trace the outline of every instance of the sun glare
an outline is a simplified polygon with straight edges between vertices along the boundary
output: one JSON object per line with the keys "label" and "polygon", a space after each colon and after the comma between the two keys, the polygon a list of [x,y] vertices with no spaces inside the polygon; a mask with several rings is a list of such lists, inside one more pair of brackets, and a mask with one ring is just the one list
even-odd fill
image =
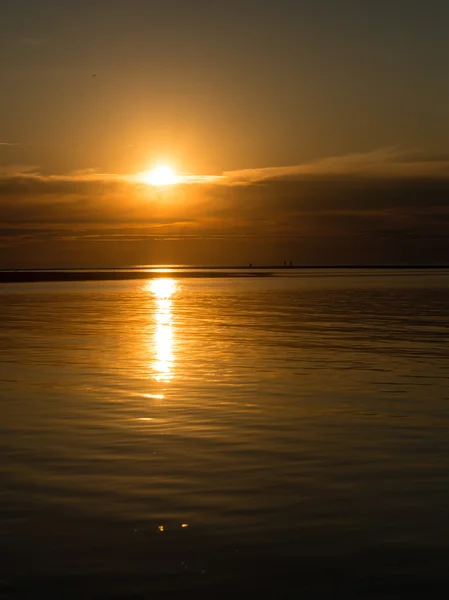
{"label": "sun glare", "polygon": [[157,186],[164,186],[173,185],[178,182],[178,178],[171,167],[167,165],[161,165],[144,174],[143,179],[147,184]]}

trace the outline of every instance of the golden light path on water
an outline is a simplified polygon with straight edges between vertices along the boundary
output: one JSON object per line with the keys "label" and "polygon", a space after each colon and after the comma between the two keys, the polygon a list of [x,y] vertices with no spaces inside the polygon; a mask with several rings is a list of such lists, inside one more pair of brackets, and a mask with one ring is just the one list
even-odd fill
{"label": "golden light path on water", "polygon": [[174,361],[173,348],[173,330],[172,297],[176,290],[176,284],[175,280],[168,278],[157,278],[148,283],[147,288],[155,297],[156,306],[155,319],[156,323],[154,337],[155,356],[152,364],[152,368],[154,372],[153,378],[160,383],[167,383],[171,381],[173,377],[173,365]]}

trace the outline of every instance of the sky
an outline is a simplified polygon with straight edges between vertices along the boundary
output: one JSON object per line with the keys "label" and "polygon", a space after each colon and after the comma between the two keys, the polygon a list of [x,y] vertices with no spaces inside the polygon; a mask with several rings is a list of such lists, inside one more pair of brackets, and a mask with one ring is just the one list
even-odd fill
{"label": "sky", "polygon": [[[279,264],[286,260],[299,264],[449,263],[449,4],[444,0],[293,0],[39,0],[0,0],[0,267],[125,266],[135,264]],[[158,189],[137,175],[160,164],[169,164],[180,176],[180,184]]]}

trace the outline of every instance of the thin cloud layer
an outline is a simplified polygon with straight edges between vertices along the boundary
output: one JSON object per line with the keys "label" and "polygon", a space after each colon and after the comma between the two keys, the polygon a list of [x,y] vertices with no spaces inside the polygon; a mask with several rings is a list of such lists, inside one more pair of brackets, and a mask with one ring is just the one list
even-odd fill
{"label": "thin cloud layer", "polygon": [[[382,149],[371,153],[332,158],[293,167],[253,169],[231,172],[218,177],[187,176],[180,185],[157,188],[145,184],[135,175],[101,174],[89,169],[63,175],[47,175],[30,166],[10,166],[0,170],[0,265],[24,264],[45,247],[55,252],[71,247],[70,261],[76,264],[76,253],[86,261],[96,265],[101,257],[124,256],[128,262],[152,262],[142,257],[146,248],[157,242],[171,247],[168,255],[176,262],[202,262],[193,249],[201,246],[203,253],[216,248],[215,260],[223,263],[242,262],[238,250],[244,244],[246,254],[250,253],[252,262],[277,262],[287,252],[301,262],[309,263],[320,262],[441,262],[449,253],[449,161],[444,157],[425,157],[416,152],[400,152],[390,149]],[[136,258],[130,249],[139,247]]]}
{"label": "thin cloud layer", "polygon": [[295,178],[319,176],[353,176],[391,178],[404,177],[436,177],[449,178],[449,156],[431,157],[417,151],[402,151],[392,148],[382,148],[369,153],[361,153],[327,158],[309,163],[284,167],[274,167],[250,169],[228,172],[224,174],[227,180],[234,183],[249,183],[284,178]]}

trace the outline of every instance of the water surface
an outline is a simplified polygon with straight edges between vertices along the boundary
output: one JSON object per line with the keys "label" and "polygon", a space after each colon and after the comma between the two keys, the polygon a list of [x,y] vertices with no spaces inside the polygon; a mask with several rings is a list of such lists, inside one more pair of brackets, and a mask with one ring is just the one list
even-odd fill
{"label": "water surface", "polygon": [[10,597],[35,597],[38,592],[57,597],[198,597],[266,592],[274,597],[326,597],[340,592],[353,597],[399,597],[426,594],[448,584],[449,534],[449,302],[449,271],[344,271],[297,272],[262,278],[187,278],[171,273],[154,280],[1,284],[0,289],[0,549],[5,558],[0,566],[0,592]]}

